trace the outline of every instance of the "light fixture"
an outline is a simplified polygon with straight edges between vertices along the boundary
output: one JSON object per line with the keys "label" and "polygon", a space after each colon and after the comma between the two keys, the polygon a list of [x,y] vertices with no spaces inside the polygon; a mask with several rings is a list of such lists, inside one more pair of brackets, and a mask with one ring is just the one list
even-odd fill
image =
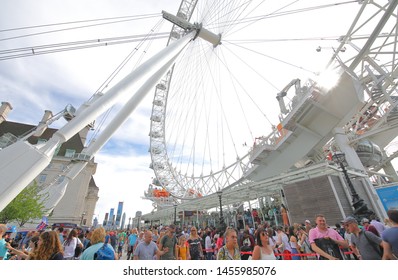
{"label": "light fixture", "polygon": [[347,182],[352,198],[352,205],[354,209],[354,214],[357,218],[357,220],[361,220],[363,218],[369,218],[370,215],[374,214],[374,212],[368,208],[367,204],[364,201],[359,195],[356,191],[352,182],[348,174],[346,167],[348,165],[345,159],[345,154],[342,152],[334,152],[332,156],[333,161],[337,163],[340,167],[344,175],[345,181]]}

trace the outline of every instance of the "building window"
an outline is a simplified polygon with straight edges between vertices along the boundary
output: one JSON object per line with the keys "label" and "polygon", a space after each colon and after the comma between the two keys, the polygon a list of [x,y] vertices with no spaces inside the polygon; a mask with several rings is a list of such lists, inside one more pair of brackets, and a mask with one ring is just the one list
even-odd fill
{"label": "building window", "polygon": [[47,174],[40,174],[39,177],[39,182],[37,183],[42,184],[46,181],[47,175]]}
{"label": "building window", "polygon": [[75,152],[75,150],[71,149],[66,149],[65,153],[65,157],[72,158],[74,156]]}
{"label": "building window", "polygon": [[45,139],[39,138],[37,142],[37,144],[42,144],[47,142],[47,140]]}
{"label": "building window", "polygon": [[65,178],[65,176],[60,176],[57,181],[58,184],[63,182]]}

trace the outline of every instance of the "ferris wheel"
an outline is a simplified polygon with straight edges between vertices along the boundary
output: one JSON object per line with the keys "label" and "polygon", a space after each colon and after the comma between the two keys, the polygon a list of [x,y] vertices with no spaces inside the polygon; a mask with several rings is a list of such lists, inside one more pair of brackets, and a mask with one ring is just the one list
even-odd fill
{"label": "ferris wheel", "polygon": [[[339,67],[349,71],[361,84],[367,93],[363,105],[348,122],[345,128],[352,138],[360,140],[360,130],[372,131],[368,127],[370,122],[364,122],[364,117],[375,104],[376,110],[385,117],[395,108],[396,52],[396,17],[391,16],[394,10],[388,1],[321,1],[266,1],[183,1],[176,15],[181,21],[189,22],[199,30],[204,29],[220,39],[217,44],[196,37],[177,60],[171,69],[156,86],[151,116],[150,142],[151,166],[155,173],[154,184],[162,189],[173,198],[165,201],[167,205],[180,200],[200,197],[215,193],[241,180],[253,180],[248,172],[254,168],[253,153],[255,145],[263,141],[273,139],[283,131],[279,125],[289,112],[286,106],[279,107],[276,96],[281,93],[290,106],[294,105],[297,92],[318,85],[327,87],[331,79],[330,73],[325,79],[323,73]],[[325,160],[324,142],[312,147],[311,161]],[[177,23],[172,28],[168,42],[179,40],[188,30]],[[269,167],[265,165],[257,174]],[[384,88],[383,94],[376,96]],[[384,126],[380,122],[377,127]],[[286,165],[286,170],[292,166]]]}

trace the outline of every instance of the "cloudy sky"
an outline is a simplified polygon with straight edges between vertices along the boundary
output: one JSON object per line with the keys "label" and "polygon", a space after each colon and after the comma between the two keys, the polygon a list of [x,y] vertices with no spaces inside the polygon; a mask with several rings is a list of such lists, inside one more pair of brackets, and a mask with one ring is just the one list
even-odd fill
{"label": "cloudy sky", "polygon": [[[77,108],[86,101],[99,89],[106,91],[103,85],[122,61],[131,53],[136,54],[131,62],[118,77],[129,72],[140,63],[165,46],[167,42],[166,38],[153,40],[149,49],[130,38],[134,42],[68,51],[58,51],[50,54],[36,55],[42,51],[55,51],[55,44],[68,43],[69,48],[73,42],[148,34],[152,31],[161,35],[171,31],[171,23],[161,21],[161,11],[165,10],[175,14],[180,6],[180,0],[84,0],[55,1],[47,0],[3,0],[0,12],[0,48],[1,52],[0,69],[0,101],[10,102],[14,108],[7,120],[35,124],[40,121],[44,110],[50,110],[54,113],[60,112],[67,104],[71,104]],[[346,19],[355,15],[360,5],[352,4],[338,10],[321,9],[309,14],[296,13],[284,18],[282,13],[260,28],[256,27],[251,33],[246,33],[247,37],[254,35],[258,38],[263,34],[280,38],[278,42],[268,44],[267,49],[262,51],[262,57],[273,56],[267,63],[257,66],[263,70],[263,84],[252,89],[257,92],[265,92],[270,89],[269,100],[263,101],[271,105],[265,110],[274,112],[270,118],[277,121],[278,110],[274,95],[296,76],[288,72],[293,69],[301,75],[309,75],[321,70],[331,55],[332,43],[327,37],[341,35],[348,29],[351,20]],[[115,133],[110,141],[95,157],[98,167],[95,179],[100,189],[99,199],[95,213],[101,221],[110,208],[117,208],[118,201],[124,201],[124,207],[127,217],[133,217],[136,211],[148,212],[152,210],[151,201],[141,199],[154,174],[149,168],[150,158],[148,151],[150,118],[153,95],[149,94],[122,127]],[[259,3],[256,10],[258,16],[274,12],[286,12],[290,9],[298,11],[301,7],[319,6],[319,1],[310,0],[296,1],[253,1]],[[318,26],[319,19],[338,12],[341,16],[338,22],[334,16],[322,27]],[[317,41],[304,42],[296,39],[310,36],[308,30],[313,31],[312,36],[319,38]],[[231,50],[239,42],[231,41],[225,43],[225,50]],[[65,122],[59,121],[52,126],[60,128]],[[324,4],[344,1],[324,0]],[[319,46],[323,47],[322,53],[314,50]],[[258,53],[258,49],[252,48],[250,54]],[[247,27],[253,23],[241,23]],[[237,54],[246,59],[241,53],[237,50]],[[239,145],[246,141],[243,137]],[[11,58],[12,55],[24,57]],[[117,107],[125,101],[121,100]],[[112,87],[113,81],[107,87]],[[102,121],[99,117],[97,124]]]}
{"label": "cloudy sky", "polygon": [[[127,0],[109,1],[88,0],[56,1],[7,0],[2,2],[2,8],[0,12],[0,48],[3,50],[96,39],[113,38],[121,36],[142,35],[147,34],[161,19],[161,10],[165,9],[175,13],[180,5],[179,1],[131,1]],[[61,111],[67,104],[71,104],[77,108],[95,93],[129,53],[137,46],[139,41],[107,47],[90,48],[83,50],[73,51],[3,60],[0,63],[0,91],[1,101],[7,101],[14,107],[7,120],[33,124],[38,124],[45,110],[50,110],[55,114]],[[117,208],[118,201],[124,201],[124,210],[128,217],[134,215],[136,211],[148,212],[152,210],[151,202],[141,199],[154,173],[149,167],[150,161],[148,151],[149,120],[152,96],[149,96],[95,158],[98,168],[94,178],[100,189],[96,212],[101,221],[110,208]],[[167,40],[154,40],[151,53],[164,46]],[[170,32],[171,24],[163,24],[162,28],[156,32]],[[139,16],[148,14],[147,19],[132,20],[131,16]],[[57,128],[66,123],[60,120],[52,125]],[[110,21],[120,21],[109,25]],[[54,32],[54,30],[66,30],[62,32]],[[112,20],[97,20],[111,18]],[[89,25],[93,27],[80,28]],[[126,21],[128,15],[130,20]]]}

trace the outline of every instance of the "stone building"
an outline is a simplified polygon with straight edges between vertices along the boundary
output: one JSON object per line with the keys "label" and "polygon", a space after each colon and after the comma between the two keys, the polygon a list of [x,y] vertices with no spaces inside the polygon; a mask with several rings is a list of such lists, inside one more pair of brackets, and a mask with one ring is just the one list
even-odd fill
{"label": "stone building", "polygon": [[[97,163],[92,159],[74,180],[69,184],[63,197],[48,217],[49,225],[56,223],[71,223],[91,227],[97,201],[99,200],[98,193],[99,189],[96,184],[93,177],[96,171]],[[82,131],[60,146],[53,158],[51,162],[35,179],[38,185],[43,189],[53,182],[61,182],[68,169],[68,165],[73,161],[75,155],[79,154],[84,147],[86,138],[91,127],[85,127]],[[7,115],[12,109],[11,105],[6,102],[2,102],[0,109],[0,149],[5,147],[13,143],[36,128],[36,125],[27,124],[7,121]],[[48,128],[41,132],[31,136],[27,139],[29,143],[36,144],[44,142],[51,138],[58,129]],[[52,117],[52,113],[46,110],[41,122]]]}

